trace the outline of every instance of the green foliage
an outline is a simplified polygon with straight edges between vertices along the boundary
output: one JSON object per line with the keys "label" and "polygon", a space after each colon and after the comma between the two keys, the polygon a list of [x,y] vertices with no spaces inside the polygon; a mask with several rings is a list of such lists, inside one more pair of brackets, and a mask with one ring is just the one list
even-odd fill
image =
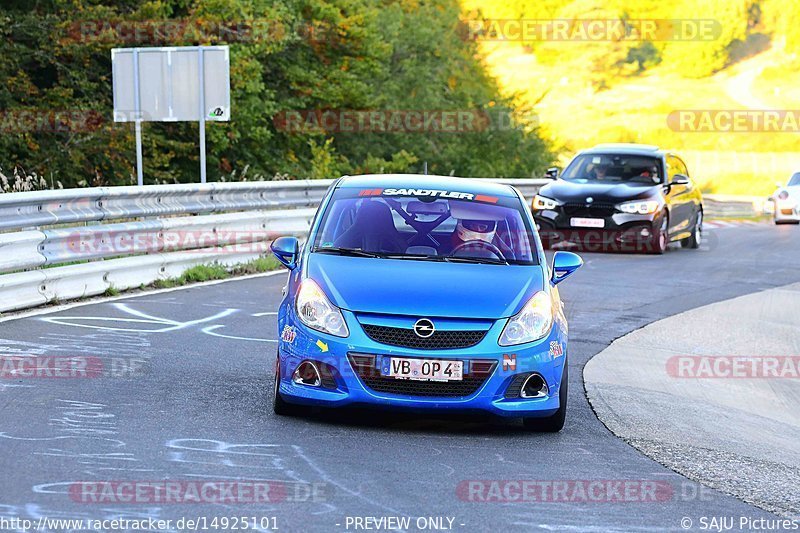
{"label": "green foliage", "polygon": [[665,46],[664,61],[672,66],[684,76],[691,78],[701,78],[711,75],[727,66],[730,62],[730,52],[735,43],[745,40],[748,34],[749,8],[750,2],[743,0],[704,0],[698,4],[697,0],[684,0],[674,8],[674,19],[714,19],[718,25],[720,35],[712,40],[701,40],[685,42],[670,42]]}
{"label": "green foliage", "polygon": [[656,65],[661,62],[661,56],[659,51],[653,43],[649,41],[645,41],[634,47],[628,49],[625,59],[617,63],[617,67],[624,64],[635,65],[637,74],[643,72],[648,68]]}
{"label": "green foliage", "polygon": [[[547,41],[526,43],[537,55],[537,59],[544,64],[571,63],[582,78],[588,79],[595,88],[602,89],[613,85],[616,78],[637,75],[662,62],[687,78],[702,78],[721,70],[736,59],[731,51],[747,42],[752,34],[764,28],[757,27],[763,11],[768,31],[786,42],[787,47],[800,48],[800,33],[795,26],[800,17],[800,4],[795,0],[678,0],[667,2],[660,0],[551,0],[544,1],[514,0],[499,2],[488,0],[462,0],[467,11],[491,19],[519,18],[534,19],[625,21],[660,21],[661,29],[669,30],[670,21],[687,21],[687,27],[699,28],[703,21],[713,21],[716,33],[713,37],[694,40],[673,39],[662,34],[652,40],[616,39],[579,42]],[[626,65],[635,66],[627,70]]]}
{"label": "green foliage", "polygon": [[[152,286],[156,288],[170,288],[195,283],[217,280],[227,279],[233,276],[237,276],[267,272],[282,267],[273,256],[266,256],[257,258],[248,262],[239,264],[229,267],[216,263],[197,265],[186,270],[179,277],[161,279],[154,282]],[[141,285],[139,289],[145,289]]]}
{"label": "green foliage", "polygon": [[[511,117],[514,112],[480,64],[475,43],[463,41],[454,30],[461,14],[457,0],[217,0],[49,0],[41,2],[5,0],[0,12],[0,109],[5,113],[0,131],[0,162],[6,170],[19,167],[65,186],[130,184],[135,180],[133,124],[112,122],[110,49],[115,47],[214,44],[231,44],[232,119],[227,123],[207,124],[209,179],[272,179],[276,176],[326,178],[378,168],[414,172],[427,160],[431,171],[477,176],[529,176],[538,173],[552,158],[535,130],[522,124],[495,125],[474,133],[291,132],[280,129],[274,117],[291,110],[480,110]],[[147,184],[198,181],[197,123],[144,123],[143,128],[144,171]],[[39,120],[19,119],[21,112],[39,113]],[[213,30],[238,24],[239,34]],[[172,21],[180,31],[163,31],[166,21]],[[134,22],[145,32],[132,33]]]}
{"label": "green foliage", "polygon": [[111,285],[104,291],[104,296],[111,297],[112,297],[116,296],[120,294],[120,290],[115,287]]}

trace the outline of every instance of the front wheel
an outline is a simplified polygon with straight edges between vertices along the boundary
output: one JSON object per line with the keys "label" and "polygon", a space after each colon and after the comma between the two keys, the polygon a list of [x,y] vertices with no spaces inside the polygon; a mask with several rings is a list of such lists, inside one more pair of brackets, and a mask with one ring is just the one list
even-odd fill
{"label": "front wheel", "polygon": [[280,416],[294,416],[300,413],[300,407],[289,403],[284,400],[280,393],[280,360],[278,355],[276,359],[275,376],[273,392],[273,407],[274,413]]}
{"label": "front wheel", "polygon": [[669,218],[666,212],[662,214],[662,222],[659,228],[654,233],[651,243],[650,253],[660,255],[665,253],[669,242]]}
{"label": "front wheel", "polygon": [[562,430],[565,424],[566,413],[567,409],[568,387],[568,368],[566,360],[562,377],[559,395],[559,408],[557,412],[549,417],[541,418],[528,417],[523,419],[523,425],[525,429],[533,432],[552,433],[558,432]]}
{"label": "front wheel", "polygon": [[681,240],[681,245],[683,248],[698,249],[702,243],[703,233],[702,225],[703,223],[703,215],[702,211],[698,211],[693,230],[691,236]]}

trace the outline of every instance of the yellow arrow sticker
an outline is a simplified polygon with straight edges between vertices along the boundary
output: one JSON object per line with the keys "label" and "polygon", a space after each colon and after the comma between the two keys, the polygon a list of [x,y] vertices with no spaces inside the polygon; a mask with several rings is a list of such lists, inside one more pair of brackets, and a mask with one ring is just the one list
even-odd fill
{"label": "yellow arrow sticker", "polygon": [[321,340],[317,340],[316,344],[320,349],[323,352],[327,352],[328,350],[328,345]]}

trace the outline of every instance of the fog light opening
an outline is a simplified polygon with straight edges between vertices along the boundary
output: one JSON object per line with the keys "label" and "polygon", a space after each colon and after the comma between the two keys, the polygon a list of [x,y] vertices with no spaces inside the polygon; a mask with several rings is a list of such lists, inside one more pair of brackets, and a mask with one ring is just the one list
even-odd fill
{"label": "fog light opening", "polygon": [[319,370],[313,362],[309,361],[304,361],[297,367],[292,376],[292,380],[295,384],[316,387],[320,387],[322,382]]}
{"label": "fog light opening", "polygon": [[549,391],[545,380],[538,374],[532,374],[526,378],[521,389],[520,394],[522,398],[541,398],[547,396]]}

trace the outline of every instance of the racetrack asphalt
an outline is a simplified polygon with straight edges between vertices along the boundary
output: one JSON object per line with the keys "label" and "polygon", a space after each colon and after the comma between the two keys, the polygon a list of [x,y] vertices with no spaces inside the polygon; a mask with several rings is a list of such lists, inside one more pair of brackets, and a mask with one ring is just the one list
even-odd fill
{"label": "racetrack asphalt", "polygon": [[[567,423],[561,434],[527,434],[517,421],[447,419],[369,412],[320,413],[300,419],[274,416],[270,401],[277,333],[274,316],[285,278],[282,274],[90,304],[0,323],[0,355],[95,356],[106,364],[136,361],[142,366],[131,377],[87,379],[0,379],[0,518],[127,518],[274,517],[280,531],[354,531],[354,518],[411,516],[410,531],[417,531],[417,517],[450,517],[453,531],[697,531],[703,517],[776,518],[771,514],[712,489],[705,489],[648,458],[609,432],[589,408],[582,381],[583,365],[615,339],[656,320],[714,302],[800,281],[800,227],[761,225],[712,230],[700,251],[671,247],[664,256],[584,254],[585,266],[560,286],[570,322],[570,393]],[[270,503],[86,503],[69,490],[80,482],[152,481],[165,480],[272,480],[315,484],[316,499]],[[473,502],[458,487],[471,480],[566,481],[573,490],[591,480],[666,484],[671,489],[656,499],[589,501],[573,495],[523,502]]]}

